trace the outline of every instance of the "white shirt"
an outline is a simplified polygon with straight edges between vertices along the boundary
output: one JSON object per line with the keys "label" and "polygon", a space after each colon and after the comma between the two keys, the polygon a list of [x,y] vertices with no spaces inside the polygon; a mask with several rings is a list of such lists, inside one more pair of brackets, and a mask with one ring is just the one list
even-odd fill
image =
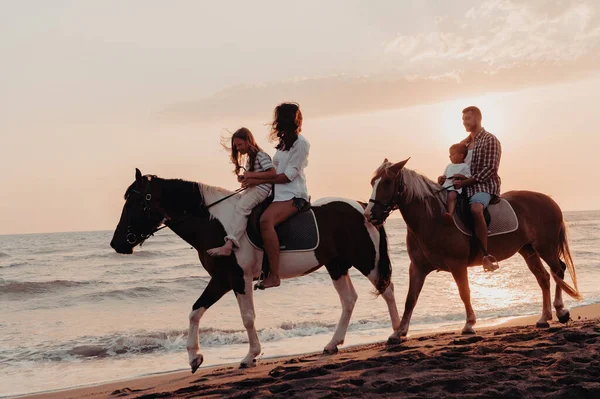
{"label": "white shirt", "polygon": [[277,174],[284,173],[291,182],[274,185],[274,202],[290,200],[295,197],[304,199],[308,202],[308,193],[304,169],[308,164],[308,158],[310,145],[303,135],[299,135],[297,139],[288,151],[277,150],[274,156],[273,161]]}
{"label": "white shirt", "polygon": [[473,153],[473,149],[469,149],[467,154],[464,160],[464,163],[468,165],[470,169]]}
{"label": "white shirt", "polygon": [[448,191],[457,191],[458,193],[462,193],[462,189],[453,189],[453,180],[449,178],[457,174],[461,174],[467,177],[467,178],[471,177],[470,168],[468,164],[464,163],[457,164],[451,163],[446,167],[445,173],[444,171],[444,176],[446,176],[446,180],[443,185],[444,189],[448,187]]}

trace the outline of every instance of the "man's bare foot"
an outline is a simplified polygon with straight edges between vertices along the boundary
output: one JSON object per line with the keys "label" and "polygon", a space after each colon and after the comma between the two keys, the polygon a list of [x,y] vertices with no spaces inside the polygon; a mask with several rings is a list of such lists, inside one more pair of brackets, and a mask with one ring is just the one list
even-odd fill
{"label": "man's bare foot", "polygon": [[261,282],[257,283],[254,288],[255,290],[258,289],[263,290],[269,288],[279,287],[281,282],[279,277],[273,277],[273,275],[269,275],[266,279]]}
{"label": "man's bare foot", "polygon": [[225,245],[207,250],[207,253],[211,256],[230,256],[232,252],[232,246],[233,248],[232,242],[228,240]]}
{"label": "man's bare foot", "polygon": [[492,272],[500,268],[494,257],[490,255],[488,255],[483,258],[483,265],[484,271],[488,272],[488,271]]}

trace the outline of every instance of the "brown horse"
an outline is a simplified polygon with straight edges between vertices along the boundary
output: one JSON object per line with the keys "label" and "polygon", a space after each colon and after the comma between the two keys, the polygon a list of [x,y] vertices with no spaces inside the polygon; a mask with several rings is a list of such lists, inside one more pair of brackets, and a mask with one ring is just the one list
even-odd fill
{"label": "brown horse", "polygon": [[[241,367],[253,367],[261,351],[261,347],[255,325],[255,316],[252,283],[261,273],[263,251],[253,246],[245,234],[241,241],[239,249],[226,257],[212,257],[207,254],[207,250],[223,243],[226,234],[225,227],[229,224],[240,197],[233,192],[199,183],[175,179],[162,179],[152,175],[143,176],[136,168],[136,179],[126,191],[123,211],[110,245],[119,253],[132,254],[134,248],[159,229],[163,223],[198,251],[199,259],[211,278],[203,293],[193,305],[189,318],[189,328],[187,348],[192,373],[196,371],[203,361],[199,343],[199,322],[204,313],[225,294],[233,290],[236,296],[243,322],[248,334],[249,352],[241,362]],[[331,340],[323,349],[329,355],[338,351],[338,345],[343,344],[357,296],[348,272],[351,267],[355,267],[370,280],[387,305],[395,338],[401,321],[396,307],[385,229],[375,227],[363,218],[364,207],[356,201],[340,198],[324,198],[313,203],[312,210],[318,223],[319,243],[313,251],[283,251],[280,260],[281,275],[284,279],[303,276],[325,266],[339,295],[342,311],[338,325]],[[312,297],[300,297],[296,300],[307,302],[320,300]]]}
{"label": "brown horse", "polygon": [[[462,334],[473,334],[476,317],[471,305],[467,266],[482,265],[482,251],[470,256],[471,239],[459,231],[455,226],[444,221],[443,214],[446,208],[447,194],[440,185],[405,167],[407,160],[393,164],[386,159],[377,170],[371,182],[373,190],[369,205],[364,214],[373,224],[380,225],[394,209],[399,209],[407,226],[407,248],[410,259],[409,273],[410,283],[399,333],[400,339],[405,341],[412,313],[427,275],[434,270],[443,270],[451,272],[466,310],[466,322]],[[520,252],[541,288],[543,301],[542,315],[536,327],[549,327],[548,321],[552,319],[550,278],[540,259],[546,262],[556,283],[554,305],[559,322],[566,323],[570,318],[570,312],[563,306],[562,289],[573,298],[581,299],[577,286],[576,274],[566,238],[565,226],[560,208],[549,196],[540,193],[528,191],[510,191],[501,196],[511,204],[518,218],[519,226],[515,232],[489,237],[488,250],[500,261]],[[569,272],[575,288],[570,287],[563,279],[566,268]]]}

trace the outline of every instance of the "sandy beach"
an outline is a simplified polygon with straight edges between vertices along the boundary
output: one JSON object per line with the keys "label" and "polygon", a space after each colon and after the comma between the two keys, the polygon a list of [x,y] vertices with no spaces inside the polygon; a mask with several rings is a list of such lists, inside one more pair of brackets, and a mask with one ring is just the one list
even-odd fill
{"label": "sandy beach", "polygon": [[195,397],[218,398],[284,397],[289,398],[388,397],[509,397],[596,398],[600,396],[600,304],[571,309],[572,321],[564,326],[555,321],[548,329],[535,329],[536,316],[516,318],[494,328],[480,328],[475,336],[463,336],[458,332],[446,332],[412,337],[401,345],[388,345],[384,342],[347,348],[332,356],[312,354],[259,361],[257,368],[241,370],[234,366],[202,368],[193,376],[188,372],[168,373],[89,387],[25,396],[30,399],[85,398],[188,398]]}

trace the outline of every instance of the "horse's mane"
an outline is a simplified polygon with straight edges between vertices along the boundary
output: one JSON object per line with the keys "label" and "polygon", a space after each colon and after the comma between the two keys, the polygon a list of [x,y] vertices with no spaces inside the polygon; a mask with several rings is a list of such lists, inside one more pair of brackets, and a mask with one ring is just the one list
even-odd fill
{"label": "horse's mane", "polygon": [[[228,221],[231,217],[234,214],[237,202],[233,199],[223,201],[208,210],[209,211],[211,218],[217,218],[223,222]],[[200,189],[200,191],[204,199],[204,204],[210,204],[234,192],[220,187],[212,186],[202,183],[197,183]]]}
{"label": "horse's mane", "polygon": [[373,185],[376,180],[381,177],[385,170],[389,167],[393,165],[394,164],[386,159],[375,171],[371,180],[371,185]]}
{"label": "horse's mane", "polygon": [[[143,177],[151,181],[156,179],[159,183],[163,192],[162,201],[167,201],[162,205],[171,209],[188,210],[196,209],[201,204],[208,205],[232,193],[232,191],[222,188],[182,179],[163,179],[153,175],[147,175]],[[211,217],[216,217],[220,219],[225,215],[230,215],[234,213],[236,201],[224,201],[213,208],[208,209]],[[124,196],[126,200],[128,196],[136,187],[136,181],[127,188]],[[212,213],[213,209],[216,211],[218,207],[218,212]]]}
{"label": "horse's mane", "polygon": [[434,213],[433,205],[437,203],[442,210],[446,209],[447,199],[447,190],[441,191],[442,187],[425,176],[407,168],[403,168],[401,171],[401,177],[404,184],[404,196],[407,203],[415,200],[423,203],[427,211],[431,215],[435,214]]}

